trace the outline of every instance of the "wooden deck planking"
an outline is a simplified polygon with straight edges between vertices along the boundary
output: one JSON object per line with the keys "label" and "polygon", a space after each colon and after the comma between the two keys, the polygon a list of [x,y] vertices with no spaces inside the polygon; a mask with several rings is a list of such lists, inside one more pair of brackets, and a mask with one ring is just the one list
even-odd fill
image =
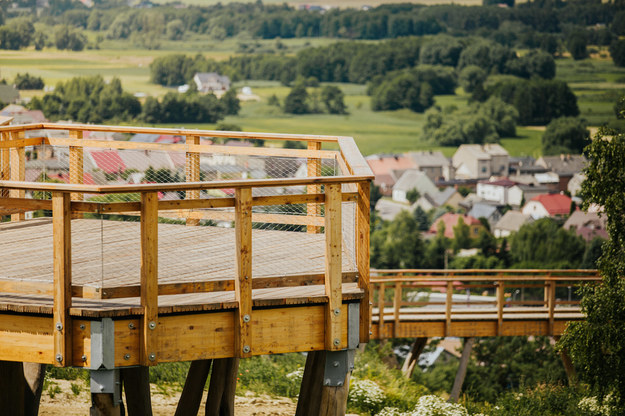
{"label": "wooden deck planking", "polygon": [[[140,283],[140,240],[139,223],[131,222],[76,219],[72,221],[72,284],[77,285],[88,285],[103,287],[136,285]],[[236,278],[235,238],[234,229],[215,227],[187,227],[183,225],[159,224],[159,283],[176,283],[196,281],[206,281]],[[324,235],[270,230],[253,230],[252,236],[253,246],[253,277],[263,277],[310,273],[325,273]],[[8,261],[3,261],[0,267],[0,277],[31,281],[52,282],[52,223],[47,219],[36,219],[20,224],[0,224],[0,251]],[[343,272],[352,272],[356,270],[352,255],[343,255]]]}

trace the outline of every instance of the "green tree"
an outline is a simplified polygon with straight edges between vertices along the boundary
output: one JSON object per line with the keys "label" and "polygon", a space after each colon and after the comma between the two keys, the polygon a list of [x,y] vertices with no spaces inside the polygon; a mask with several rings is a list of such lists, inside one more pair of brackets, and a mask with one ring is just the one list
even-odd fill
{"label": "green tree", "polygon": [[552,120],[547,126],[542,138],[543,155],[553,155],[571,153],[578,154],[582,153],[583,149],[587,145],[590,134],[586,127],[586,123],[582,119],[571,117],[563,117]]}
{"label": "green tree", "polygon": [[424,255],[424,244],[416,221],[412,215],[407,211],[403,211],[398,214],[394,220],[383,224],[383,226],[373,231],[371,236],[372,254],[372,266],[380,268],[414,268],[419,267],[422,263]]}
{"label": "green tree", "polygon": [[419,191],[415,188],[413,188],[406,192],[406,198],[410,204],[413,204],[419,199],[420,195]]}
{"label": "green tree", "polygon": [[57,27],[54,33],[55,45],[59,50],[66,50],[79,51],[83,50],[87,42],[87,38],[83,33],[76,29],[66,25],[62,25]]}
{"label": "green tree", "polygon": [[18,73],[15,79],[14,83],[16,87],[20,90],[40,90],[44,88],[44,80],[40,77],[30,75],[29,73],[21,74]]}
{"label": "green tree", "polygon": [[336,86],[329,85],[322,88],[321,93],[321,100],[324,104],[328,113],[333,114],[347,114],[346,107],[344,100],[344,94],[340,88]]}
{"label": "green tree", "polygon": [[306,114],[310,112],[310,108],[308,102],[309,95],[305,86],[301,83],[297,83],[291,90],[285,99],[284,106],[284,112],[292,114]]}
{"label": "green tree", "polygon": [[609,48],[610,54],[615,65],[619,67],[625,67],[625,40],[617,40],[612,42]]}
{"label": "green tree", "polygon": [[424,267],[438,269],[443,269],[446,265],[447,251],[451,245],[450,239],[445,236],[445,225],[443,221],[439,221],[437,228],[437,234],[427,245],[425,252]]}
{"label": "green tree", "polygon": [[459,217],[456,226],[453,227],[454,238],[452,241],[452,248],[456,253],[460,250],[470,248],[472,243],[472,240],[470,236],[470,227],[464,221],[462,217]]}
{"label": "green tree", "polygon": [[483,85],[487,77],[487,73],[481,68],[477,66],[473,65],[469,65],[461,70],[459,78],[461,85],[465,92],[472,93],[479,85]]}
{"label": "green tree", "polygon": [[222,104],[224,111],[225,115],[238,115],[240,108],[240,101],[237,96],[235,88],[230,88],[220,99],[220,103]]}
{"label": "green tree", "polygon": [[585,32],[580,31],[576,31],[569,35],[567,39],[566,44],[567,48],[574,60],[580,60],[585,58],[588,56],[587,49],[587,38]]}
{"label": "green tree", "polygon": [[583,209],[587,209],[592,204],[597,204],[603,207],[603,213],[607,218],[607,230],[610,237],[603,245],[603,251],[598,263],[603,284],[585,286],[582,290],[582,311],[587,319],[570,324],[560,342],[561,347],[566,348],[578,370],[578,375],[582,381],[587,382],[600,399],[605,399],[610,393],[620,409],[625,409],[625,278],[625,197],[625,181],[625,135],[602,128],[586,150],[590,161],[585,170],[586,179],[582,184]]}

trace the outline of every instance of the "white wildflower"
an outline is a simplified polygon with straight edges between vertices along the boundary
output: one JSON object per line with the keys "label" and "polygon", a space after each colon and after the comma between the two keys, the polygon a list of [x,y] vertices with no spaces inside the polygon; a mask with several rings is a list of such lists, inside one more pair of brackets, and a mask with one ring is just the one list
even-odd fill
{"label": "white wildflower", "polygon": [[385,394],[378,384],[370,380],[365,380],[351,379],[348,402],[362,409],[372,409],[377,408],[382,404],[385,399]]}

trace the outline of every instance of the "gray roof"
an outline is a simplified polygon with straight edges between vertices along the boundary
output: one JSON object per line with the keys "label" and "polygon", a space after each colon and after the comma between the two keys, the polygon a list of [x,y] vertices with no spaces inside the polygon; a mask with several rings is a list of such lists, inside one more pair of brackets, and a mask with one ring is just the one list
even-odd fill
{"label": "gray roof", "polygon": [[554,172],[560,175],[572,175],[583,170],[587,163],[587,159],[582,155],[562,155],[556,156],[542,156],[537,162],[537,164],[541,165]]}
{"label": "gray roof", "polygon": [[0,84],[0,102],[7,103],[12,103],[16,101],[20,98],[19,91],[11,85]]}
{"label": "gray roof", "polygon": [[382,198],[378,200],[375,206],[376,211],[378,211],[380,217],[384,220],[392,221],[401,211],[412,211],[412,207],[410,205],[399,203],[389,199]]}
{"label": "gray roof", "polygon": [[406,155],[413,159],[418,167],[443,167],[449,165],[449,159],[443,155],[441,151],[422,151],[418,152],[410,152]]}
{"label": "gray roof", "polygon": [[497,223],[495,226],[495,229],[505,230],[512,231],[518,231],[522,225],[528,222],[532,221],[531,217],[520,212],[521,211],[508,210],[504,215]]}
{"label": "gray roof", "polygon": [[438,188],[424,172],[414,169],[409,169],[404,172],[394,186],[392,190],[398,190],[407,192],[415,188],[423,196],[425,193],[434,194],[438,192]]}
{"label": "gray roof", "polygon": [[487,219],[491,217],[498,210],[497,206],[489,204],[483,203],[476,203],[468,213],[468,215],[477,218],[483,217]]}
{"label": "gray roof", "polygon": [[432,196],[433,199],[437,207],[445,204],[457,191],[452,187],[448,187],[443,190],[433,195]]}

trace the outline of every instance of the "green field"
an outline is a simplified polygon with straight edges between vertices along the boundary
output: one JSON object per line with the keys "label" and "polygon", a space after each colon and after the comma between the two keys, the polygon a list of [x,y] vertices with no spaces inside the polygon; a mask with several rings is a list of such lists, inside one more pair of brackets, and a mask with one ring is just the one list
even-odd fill
{"label": "green field", "polygon": [[[370,100],[363,85],[338,84],[345,93],[349,115],[318,114],[298,116],[284,114],[279,108],[267,105],[267,99],[274,94],[282,100],[290,90],[276,82],[260,81],[237,82],[236,87],[250,86],[255,94],[260,97],[261,102],[244,102],[239,115],[228,117],[224,122],[236,124],[246,131],[320,134],[354,136],[364,154],[400,152],[423,149],[440,149],[447,155],[452,155],[456,148],[438,148],[421,135],[425,115],[405,110],[389,112],[373,112],[370,108]],[[238,42],[254,42],[260,50],[274,48],[276,40],[231,39],[218,43],[205,36],[200,36],[193,42],[164,42],[161,50],[148,50],[129,47],[128,43],[104,40],[100,44],[101,49],[78,52],[59,51],[55,49],[12,51],[0,51],[0,76],[11,81],[16,74],[28,72],[43,78],[48,86],[76,76],[101,75],[106,79],[119,77],[125,89],[131,92],[159,96],[172,90],[149,82],[149,65],[155,57],[177,52],[197,53],[197,48],[204,44],[203,54],[220,60],[236,53]],[[557,77],[569,82],[577,96],[582,115],[593,127],[615,119],[613,107],[617,99],[625,89],[625,69],[615,67],[609,59],[597,59],[578,61],[564,58],[557,60]],[[518,128],[518,138],[505,138],[501,142],[512,155],[540,155],[542,131],[530,128]],[[282,39],[288,54],[311,45],[322,45],[334,41],[329,39]],[[462,107],[467,105],[467,97],[462,95],[436,96],[436,104],[442,107],[451,105]],[[185,125],[185,127],[215,128],[215,124]],[[26,91],[21,94],[27,97],[43,92]]]}

